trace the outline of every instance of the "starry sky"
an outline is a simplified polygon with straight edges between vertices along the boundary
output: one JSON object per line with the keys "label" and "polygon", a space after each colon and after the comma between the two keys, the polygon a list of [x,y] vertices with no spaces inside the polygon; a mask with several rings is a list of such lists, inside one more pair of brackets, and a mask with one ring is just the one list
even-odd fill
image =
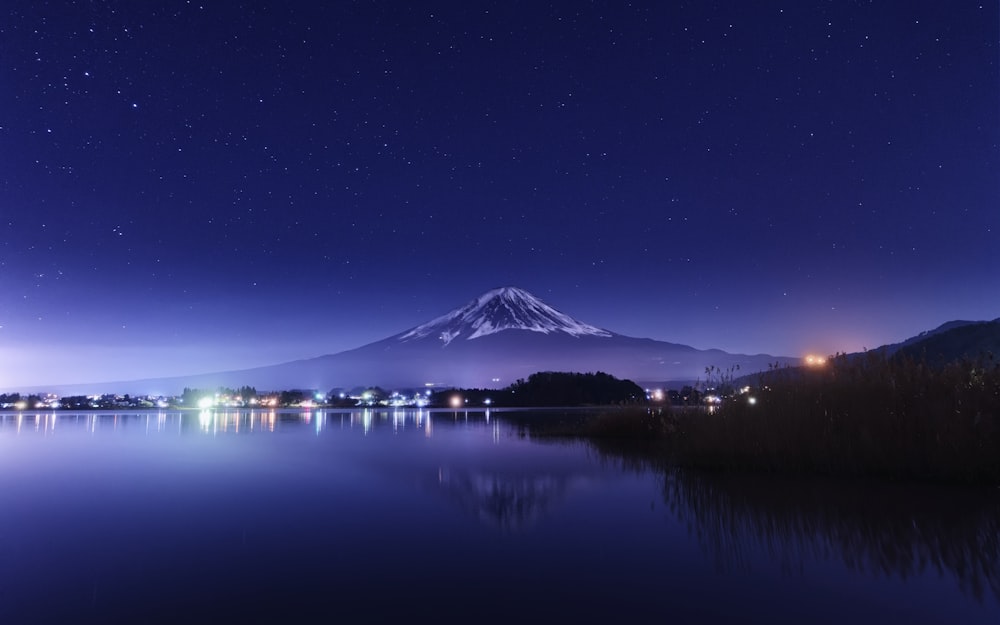
{"label": "starry sky", "polygon": [[0,388],[187,374],[255,366],[340,351],[389,336],[456,308],[494,286],[518,285],[580,320],[625,334],[736,352],[793,355],[854,351],[900,340],[953,319],[992,319],[1000,316],[1000,73],[996,1],[556,2],[47,2],[7,0],[0,19]]}

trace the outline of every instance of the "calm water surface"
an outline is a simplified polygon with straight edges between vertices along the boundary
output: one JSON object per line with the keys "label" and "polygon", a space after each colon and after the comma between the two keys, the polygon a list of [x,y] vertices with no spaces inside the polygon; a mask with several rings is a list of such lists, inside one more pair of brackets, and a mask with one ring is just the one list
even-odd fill
{"label": "calm water surface", "polygon": [[0,623],[240,623],[385,622],[389,619],[448,622],[529,622],[1000,623],[1000,490],[921,487],[680,474],[631,451],[576,441],[534,440],[529,429],[505,420],[503,413],[388,411],[240,412],[197,413],[0,413]]}

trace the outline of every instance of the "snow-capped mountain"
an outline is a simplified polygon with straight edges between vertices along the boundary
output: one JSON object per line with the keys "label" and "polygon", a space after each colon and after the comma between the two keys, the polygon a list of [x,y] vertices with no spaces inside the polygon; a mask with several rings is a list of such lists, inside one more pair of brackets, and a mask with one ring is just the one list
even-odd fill
{"label": "snow-capped mountain", "polygon": [[470,340],[507,330],[526,330],[543,334],[560,333],[575,337],[586,336],[611,337],[611,332],[580,322],[548,305],[525,290],[515,287],[504,287],[489,291],[462,307],[401,334],[398,338],[402,341],[434,337],[446,345],[459,338]]}
{"label": "snow-capped mountain", "polygon": [[252,369],[164,379],[111,383],[74,388],[72,393],[115,392],[177,394],[185,387],[200,388],[255,386],[258,390],[307,389],[327,391],[333,388],[377,385],[387,388],[412,388],[426,385],[474,388],[501,388],[539,371],[602,372],[641,383],[648,382],[692,381],[704,377],[706,367],[713,366],[723,370],[737,369],[744,374],[765,370],[772,364],[798,364],[799,359],[765,355],[732,354],[719,350],[700,350],[687,345],[625,336],[577,320],[518,287],[507,287],[490,290],[460,308],[383,340],[339,353]]}

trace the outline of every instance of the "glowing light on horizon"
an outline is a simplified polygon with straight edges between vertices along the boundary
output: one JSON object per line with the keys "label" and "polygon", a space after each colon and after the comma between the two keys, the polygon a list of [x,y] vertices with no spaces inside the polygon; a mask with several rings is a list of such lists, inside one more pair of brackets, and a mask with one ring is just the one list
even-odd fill
{"label": "glowing light on horizon", "polygon": [[805,356],[804,361],[806,366],[814,367],[818,367],[823,366],[827,363],[827,359],[824,357],[810,354]]}

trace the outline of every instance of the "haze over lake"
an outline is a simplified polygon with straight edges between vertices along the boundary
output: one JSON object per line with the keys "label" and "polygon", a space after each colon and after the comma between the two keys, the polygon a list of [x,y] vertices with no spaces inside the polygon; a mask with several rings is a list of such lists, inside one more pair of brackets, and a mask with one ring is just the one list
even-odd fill
{"label": "haze over lake", "polygon": [[0,623],[132,622],[374,622],[396,617],[454,622],[709,622],[1000,623],[1000,493],[994,489],[703,475],[670,470],[636,451],[603,444],[535,438],[522,413],[396,410],[83,413],[0,414],[0,525],[6,534],[0,550]]}

